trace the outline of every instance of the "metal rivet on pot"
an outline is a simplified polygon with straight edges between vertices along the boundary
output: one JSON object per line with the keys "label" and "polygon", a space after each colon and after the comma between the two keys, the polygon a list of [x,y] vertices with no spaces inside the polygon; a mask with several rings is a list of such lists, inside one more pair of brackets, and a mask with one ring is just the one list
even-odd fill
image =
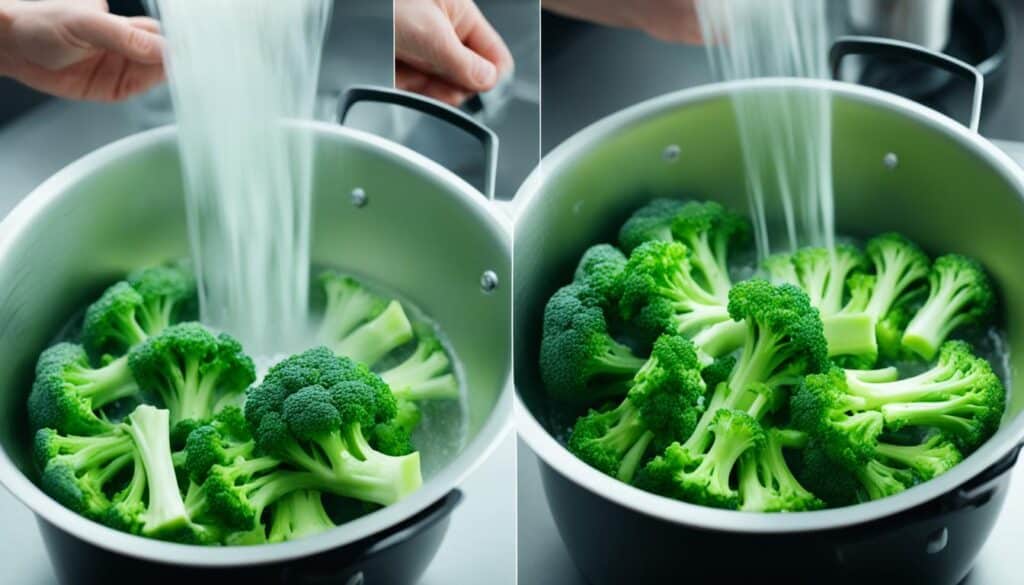
{"label": "metal rivet on pot", "polygon": [[674,162],[679,159],[681,152],[681,148],[677,144],[672,144],[665,148],[662,154],[664,160],[668,162]]}
{"label": "metal rivet on pot", "polygon": [[494,291],[499,285],[499,280],[497,274],[491,270],[487,270],[481,275],[480,282],[480,286],[483,291],[488,294]]}
{"label": "metal rivet on pot", "polygon": [[362,572],[358,572],[348,579],[345,585],[363,585],[365,580]]}
{"label": "metal rivet on pot", "polygon": [[888,152],[883,158],[883,163],[887,169],[892,170],[896,168],[899,164],[899,159],[898,155],[892,152]]}
{"label": "metal rivet on pot", "polygon": [[360,208],[365,206],[368,202],[368,198],[365,192],[362,188],[355,188],[351,193],[350,198],[351,202],[355,207]]}
{"label": "metal rivet on pot", "polygon": [[928,554],[936,554],[944,550],[948,544],[949,539],[948,528],[943,528],[936,531],[929,536],[926,546],[926,550]]}

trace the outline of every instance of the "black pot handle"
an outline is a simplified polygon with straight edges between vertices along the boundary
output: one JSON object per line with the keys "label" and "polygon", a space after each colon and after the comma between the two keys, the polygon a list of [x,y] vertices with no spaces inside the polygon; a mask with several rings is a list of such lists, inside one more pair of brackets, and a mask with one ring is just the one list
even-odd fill
{"label": "black pot handle", "polygon": [[499,139],[493,131],[462,111],[437,100],[407,91],[373,86],[352,86],[343,93],[338,108],[338,122],[343,125],[351,108],[359,102],[371,102],[395,105],[407,108],[435,117],[464,131],[481,142],[484,150],[485,161],[484,186],[483,192],[490,199],[494,199],[499,143]]}
{"label": "black pot handle", "polygon": [[320,571],[310,568],[290,567],[281,575],[281,583],[289,585],[321,585],[329,583],[333,585],[364,585],[364,574],[362,568],[366,566],[371,558],[389,549],[400,545],[415,537],[421,532],[448,517],[461,502],[463,498],[462,492],[455,488],[443,498],[415,516],[394,527],[390,528],[379,534],[366,538],[366,548],[344,568]]}
{"label": "black pot handle", "polygon": [[1006,455],[990,467],[955,490],[950,496],[949,506],[954,509],[960,509],[977,505],[986,502],[991,495],[996,484],[1001,481],[1002,477],[1015,466],[1020,452],[1024,444],[1018,444]]}
{"label": "black pot handle", "polygon": [[841,65],[844,58],[850,55],[870,55],[911,60],[936,67],[963,79],[972,84],[973,94],[970,118],[967,124],[968,128],[977,133],[979,127],[984,87],[984,77],[976,68],[965,62],[940,52],[934,51],[913,43],[885,38],[862,36],[842,36],[832,46],[829,57],[834,79],[839,79]]}

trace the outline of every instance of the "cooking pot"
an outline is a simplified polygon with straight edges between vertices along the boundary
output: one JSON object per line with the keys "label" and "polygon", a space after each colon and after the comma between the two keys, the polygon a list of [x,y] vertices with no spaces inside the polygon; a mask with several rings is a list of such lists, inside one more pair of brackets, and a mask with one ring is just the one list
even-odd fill
{"label": "cooking pot", "polygon": [[[388,140],[329,123],[293,122],[288,131],[312,134],[315,151],[312,260],[317,264],[337,267],[398,291],[440,324],[463,369],[466,440],[446,465],[426,477],[422,488],[402,501],[309,538],[279,544],[244,547],[198,547],[156,541],[112,530],[66,509],[36,487],[25,404],[37,356],[70,317],[114,281],[135,268],[189,255],[189,250],[176,128],[166,127],[125,138],[75,161],[37,188],[0,224],[0,388],[0,482],[36,514],[60,582],[70,584],[131,582],[399,584],[415,582],[437,550],[459,496],[455,486],[497,445],[509,426],[511,407],[510,239],[506,224],[479,191],[428,159]],[[422,101],[408,104],[432,113],[445,109],[444,105]],[[348,105],[378,94],[368,91],[345,100]]]}
{"label": "cooking pot", "polygon": [[[1024,353],[1012,353],[1007,369],[1010,400],[1001,430],[950,472],[895,496],[850,507],[789,514],[758,514],[701,507],[645,492],[603,474],[577,459],[560,443],[573,421],[547,400],[537,367],[543,309],[550,294],[570,280],[576,262],[588,245],[615,241],[617,230],[631,212],[656,196],[716,200],[735,210],[747,210],[745,176],[731,96],[741,95],[747,100],[776,95],[827,92],[833,98],[833,160],[837,232],[852,236],[869,236],[889,230],[901,231],[933,253],[955,251],[977,257],[987,267],[1001,290],[1001,321],[1011,348],[1024,347],[1024,282],[1019,257],[1024,247],[1024,173],[1011,159],[975,132],[919,104],[877,90],[826,80],[763,79],[703,86],[654,98],[596,122],[551,151],[520,191],[514,231],[515,370],[517,427],[521,437],[537,456],[551,514],[575,564],[594,585],[688,583],[888,583],[957,584],[964,578],[994,523],[1007,493],[1008,471],[1015,463],[1024,434]],[[783,221],[781,208],[768,206],[768,216],[777,225]],[[859,48],[855,43],[842,46],[836,56]]]}

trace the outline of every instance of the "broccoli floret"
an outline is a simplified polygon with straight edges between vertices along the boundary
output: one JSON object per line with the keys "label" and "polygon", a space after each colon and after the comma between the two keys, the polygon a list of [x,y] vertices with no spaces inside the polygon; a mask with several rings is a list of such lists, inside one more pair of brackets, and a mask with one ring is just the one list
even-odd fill
{"label": "broccoli floret", "polygon": [[810,305],[808,297],[803,291],[791,285],[774,286],[763,280],[751,280],[736,285],[730,292],[728,310],[733,319],[745,323],[747,335],[736,365],[731,374],[728,383],[732,390],[742,392],[754,384],[763,383],[773,387],[796,384],[803,375],[822,371],[826,367],[828,351],[821,320],[817,311]]}
{"label": "broccoli floret", "polygon": [[44,491],[63,505],[81,515],[96,520],[101,519],[111,504],[110,500],[116,477],[134,463],[135,451],[132,440],[120,424],[93,436],[63,435],[51,428],[44,428],[37,431],[34,440],[34,457],[41,474],[40,485]]}
{"label": "broccoli floret", "polygon": [[141,323],[142,315],[145,310],[145,300],[127,281],[119,281],[106,290],[99,299],[87,308],[84,318],[82,334],[82,343],[91,356],[98,358],[104,355],[121,355],[157,331],[147,331]]}
{"label": "broccoli floret", "polygon": [[731,320],[726,303],[701,286],[695,279],[690,261],[690,252],[685,245],[677,242],[652,241],[643,244],[634,250],[628,262],[622,279],[623,292],[620,307],[623,317],[628,320],[636,319],[639,325],[653,331],[671,331],[691,337],[711,326]]}
{"label": "broccoli floret", "polygon": [[866,243],[866,254],[874,266],[875,276],[868,303],[863,309],[877,321],[882,321],[901,298],[926,281],[929,273],[930,261],[928,257],[917,245],[900,234],[888,233],[874,237]]}
{"label": "broccoli floret", "polygon": [[271,519],[269,532],[267,540],[272,543],[293,540],[321,533],[336,527],[327,513],[322,502],[322,497],[319,492],[305,490],[291,493],[277,501],[271,509]]}
{"label": "broccoli floret", "polygon": [[28,411],[30,423],[34,429],[49,427],[63,433],[74,434],[88,434],[102,432],[110,428],[111,423],[96,412],[106,405],[121,399],[136,396],[140,390],[128,366],[127,358],[121,357],[99,368],[92,368],[82,347],[74,344],[60,343],[44,351],[37,362],[36,377],[28,399]]}
{"label": "broccoli floret", "polygon": [[714,438],[710,447],[695,466],[690,454],[678,443],[669,446],[664,454],[652,460],[645,468],[638,480],[640,486],[660,494],[707,506],[731,509],[737,509],[741,502],[739,491],[731,481],[740,459],[746,452],[756,452],[764,447],[765,435],[760,424],[746,413],[723,408],[716,412],[711,428]]}
{"label": "broccoli floret", "polygon": [[189,513],[194,517],[211,517],[216,524],[234,531],[248,531],[258,528],[264,510],[285,496],[299,490],[318,489],[323,482],[315,474],[304,471],[283,470],[279,460],[268,455],[249,459],[238,458],[225,465],[213,465],[199,490],[199,494],[185,500],[189,503]]}
{"label": "broccoli floret", "polygon": [[823,316],[830,316],[839,312],[843,307],[847,280],[852,274],[864,271],[867,267],[867,259],[861,251],[850,245],[837,245],[833,249],[823,248],[802,248],[793,254],[792,261],[801,287],[808,295],[811,305],[818,309]]}
{"label": "broccoli floret", "polygon": [[931,479],[947,471],[962,461],[963,455],[952,441],[948,440],[941,432],[931,433],[922,443],[907,445],[894,444],[880,441],[875,447],[874,452],[881,459],[893,465],[912,470],[917,476],[924,480]]}
{"label": "broccoli floret", "polygon": [[599,244],[589,248],[582,257],[575,272],[574,281],[585,284],[601,299],[601,307],[606,308],[616,305],[621,295],[621,282],[620,278],[627,263],[627,257],[617,248],[608,244]]}
{"label": "broccoli floret", "polygon": [[620,229],[619,236],[620,247],[627,253],[631,253],[635,248],[648,241],[669,241],[673,240],[672,226],[677,214],[684,206],[683,202],[672,199],[660,198],[653,200],[644,206],[636,210]]}
{"label": "broccoli floret", "polygon": [[733,356],[727,356],[716,360],[711,364],[706,366],[702,369],[701,374],[707,388],[713,389],[717,388],[719,384],[727,381],[736,363],[736,358]]}
{"label": "broccoli floret", "polygon": [[806,446],[808,436],[798,431],[778,429],[773,428],[766,431],[766,440],[763,448],[755,451],[749,449],[741,457],[739,466],[738,489],[742,503],[740,509],[745,511],[762,512],[790,512],[820,509],[825,503],[801,485],[792,472],[784,456],[783,448],[801,449]]}
{"label": "broccoli floret", "polygon": [[188,435],[184,448],[185,458],[183,467],[192,481],[202,484],[213,465],[227,465],[239,458],[251,458],[255,451],[255,444],[244,420],[244,416],[238,407],[231,406],[218,413],[211,422],[197,427]]}
{"label": "broccoli floret", "polygon": [[550,395],[558,400],[582,403],[591,403],[610,398],[625,396],[629,387],[629,382],[644,363],[644,359],[636,356],[629,347],[617,341],[610,335],[604,313],[591,299],[589,288],[580,284],[572,284],[558,290],[548,302],[545,309],[542,340],[540,350],[540,364],[542,379]]}
{"label": "broccoli floret", "polygon": [[928,276],[929,294],[923,305],[907,326],[902,341],[905,346],[925,359],[933,359],[942,344],[954,330],[964,325],[983,324],[991,317],[995,302],[994,288],[984,268],[974,260],[960,255],[950,254],[936,259]]}
{"label": "broccoli floret", "polygon": [[800,286],[800,279],[797,274],[796,269],[793,263],[791,254],[781,253],[777,253],[769,256],[763,260],[761,266],[763,271],[767,276],[769,281],[775,285],[789,284],[795,286]]}
{"label": "broccoli floret", "polygon": [[[140,517],[142,534],[149,536],[167,535],[173,539],[191,524],[178,487],[169,440],[170,433],[169,412],[164,409],[158,409],[148,405],[141,405],[128,416],[126,430],[133,440],[137,454],[145,470],[147,499],[144,514]],[[128,509],[139,510],[133,501],[123,500]],[[135,496],[138,490],[129,490]]]}
{"label": "broccoli floret", "polygon": [[360,326],[332,346],[337,354],[372,366],[393,350],[413,339],[412,326],[401,304],[397,301],[391,301],[381,313],[366,323]]}
{"label": "broccoli floret", "polygon": [[867,409],[868,405],[866,400],[847,391],[844,371],[839,368],[834,368],[825,373],[807,376],[791,399],[790,414],[795,427],[817,438],[817,445],[824,450],[835,460],[854,466],[871,456],[874,445],[884,429],[884,417],[880,412]]}
{"label": "broccoli floret", "polygon": [[746,218],[728,210],[716,202],[689,202],[679,209],[674,218],[671,228],[674,239],[685,244],[692,253],[691,262],[700,274],[708,291],[721,300],[725,300],[732,285],[728,267],[728,254],[731,247],[748,239],[750,235],[750,225]]}
{"label": "broccoli floret", "polygon": [[390,387],[396,398],[400,400],[423,400],[456,399],[460,396],[457,380],[451,373],[451,363],[442,344],[434,333],[425,331],[421,333],[417,346],[413,353],[400,364],[391,369],[381,373],[381,377]]}
{"label": "broccoli floret", "polygon": [[897,494],[914,485],[918,480],[917,476],[909,469],[893,466],[877,458],[869,458],[855,464],[837,461],[823,448],[813,438],[804,452],[802,471],[799,475],[800,481],[831,506],[844,506]]}
{"label": "broccoli floret", "polygon": [[902,339],[906,328],[916,311],[915,305],[920,297],[927,291],[923,288],[918,288],[900,298],[884,317],[876,323],[876,333],[879,356],[889,360],[918,359],[909,349],[904,347]]}
{"label": "broccoli floret", "polygon": [[168,328],[133,349],[128,358],[131,369],[141,386],[158,394],[164,405],[171,412],[171,424],[176,427],[185,420],[187,426],[195,426],[194,421],[207,421],[224,406],[238,400],[244,391],[255,379],[255,368],[252,360],[243,351],[239,342],[225,333],[215,335],[199,323],[181,323]]}
{"label": "broccoli floret", "polygon": [[655,342],[651,357],[635,376],[627,398],[617,407],[608,411],[592,410],[577,421],[569,442],[569,449],[584,461],[605,473],[626,482],[630,482],[652,442],[663,447],[671,442],[681,440],[691,434],[698,418],[699,406],[705,391],[704,381],[700,377],[696,351],[691,342],[679,336],[664,335]]}
{"label": "broccoli floret", "polygon": [[320,347],[288,358],[271,368],[262,383],[250,389],[245,406],[246,417],[262,450],[317,478],[317,484],[309,487],[381,505],[394,503],[419,488],[422,482],[418,452],[396,458],[372,449],[362,430],[393,420],[397,413],[396,400],[385,383],[365,366]]}
{"label": "broccoli floret", "polygon": [[136,314],[140,325],[149,335],[154,335],[176,322],[185,314],[193,310],[196,304],[196,284],[193,274],[184,266],[180,264],[145,268],[129,274],[126,282],[140,294],[143,302]]}
{"label": "broccoli floret", "polygon": [[387,300],[366,288],[354,278],[329,270],[321,273],[318,279],[326,297],[326,304],[321,324],[319,337],[323,343],[333,344],[346,337],[360,325],[380,315],[388,305]]}

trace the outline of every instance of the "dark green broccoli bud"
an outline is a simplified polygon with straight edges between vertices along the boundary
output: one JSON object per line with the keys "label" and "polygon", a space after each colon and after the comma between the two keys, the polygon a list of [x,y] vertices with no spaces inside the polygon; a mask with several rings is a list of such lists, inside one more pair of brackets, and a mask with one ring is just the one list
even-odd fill
{"label": "dark green broccoli bud", "polygon": [[807,294],[792,285],[774,286],[763,280],[752,280],[737,284],[730,292],[728,309],[734,320],[744,322],[748,331],[747,338],[728,383],[733,390],[742,392],[753,384],[764,383],[772,387],[783,385],[794,385],[805,375],[822,371],[828,364],[828,351],[819,312],[811,306]]}
{"label": "dark green broccoli bud", "polygon": [[866,500],[866,496],[862,496],[863,488],[855,475],[834,460],[826,451],[818,440],[812,436],[807,445],[801,452],[801,464],[797,469],[796,476],[801,483],[830,507],[839,507],[853,505]]}
{"label": "dark green broccoli bud", "polygon": [[142,315],[145,310],[145,300],[128,282],[120,281],[106,290],[99,299],[87,308],[84,318],[82,334],[83,345],[90,355],[97,359],[104,355],[121,355],[157,331],[147,331],[141,323]]}
{"label": "dark green broccoli bud", "polygon": [[736,363],[736,358],[733,356],[727,356],[716,360],[711,364],[702,369],[701,374],[707,388],[714,389],[718,387],[718,385],[727,381]]}
{"label": "dark green broccoli bud", "polygon": [[[207,421],[224,406],[236,400],[255,379],[255,368],[252,360],[243,351],[239,342],[225,333],[215,335],[199,323],[181,323],[168,328],[133,349],[128,358],[131,369],[141,386],[157,394],[171,414],[172,425],[176,427],[183,421]],[[185,423],[193,428],[195,423]]]}
{"label": "dark green broccoli bud", "polygon": [[321,493],[314,491],[305,490],[291,493],[277,501],[272,507],[270,527],[267,541],[272,543],[288,541],[315,535],[333,529],[335,525],[324,508]]}
{"label": "dark green broccoli bud", "polygon": [[684,205],[675,215],[672,225],[672,233],[675,240],[684,243],[692,253],[691,262],[700,274],[708,291],[723,301],[727,298],[732,282],[729,275],[728,256],[730,248],[747,240],[750,236],[751,226],[746,218],[727,209],[715,202],[691,202]]}
{"label": "dark green broccoli bud", "polygon": [[805,448],[808,436],[798,431],[778,429],[773,428],[766,431],[766,442],[762,449],[755,451],[749,450],[743,453],[740,460],[738,480],[738,489],[742,503],[739,508],[744,511],[763,512],[791,512],[820,509],[825,503],[801,485],[792,472],[783,453],[783,448],[800,449]]}
{"label": "dark green broccoli bud", "polygon": [[456,378],[451,373],[451,363],[441,342],[432,331],[422,331],[416,348],[406,360],[391,369],[381,373],[381,377],[390,387],[396,398],[400,400],[434,400],[455,399],[459,398],[459,388]]}
{"label": "dark green broccoli bud", "polygon": [[928,276],[929,284],[929,294],[923,305],[907,326],[902,341],[905,346],[925,359],[933,359],[942,344],[952,332],[961,326],[986,323],[991,317],[995,303],[994,288],[985,270],[977,261],[960,255],[950,254],[936,259]]}
{"label": "dark green broccoli bud", "polygon": [[694,278],[689,257],[691,252],[682,243],[654,241],[643,244],[633,251],[622,278],[623,291],[620,306],[621,314],[628,320],[637,319],[641,326],[653,331],[670,331],[690,337],[714,325],[731,320],[725,302],[701,286]]}
{"label": "dark green broccoli bud", "polygon": [[848,392],[844,370],[834,368],[825,373],[808,376],[792,397],[790,408],[791,419],[795,427],[817,438],[817,445],[825,450],[832,459],[854,466],[864,461],[873,454],[873,447],[884,429],[884,416],[875,410],[867,410],[867,401]]}
{"label": "dark green broccoli bud", "polygon": [[413,339],[412,326],[401,304],[397,301],[391,301],[381,313],[349,334],[333,345],[334,351],[338,354],[372,366],[392,351]]}
{"label": "dark green broccoli bud", "polygon": [[326,304],[320,330],[320,339],[326,343],[335,343],[346,337],[360,325],[379,316],[388,305],[388,300],[369,290],[355,279],[330,270],[321,273],[318,278],[326,297]]}
{"label": "dark green broccoli bud", "polygon": [[239,458],[246,459],[252,457],[255,451],[255,444],[242,417],[238,407],[231,407],[218,414],[212,422],[195,428],[188,436],[184,449],[185,454],[184,469],[192,481],[202,484],[213,465],[227,465]]}
{"label": "dark green broccoli bud", "polygon": [[699,414],[699,405],[704,398],[705,387],[700,375],[696,351],[691,342],[679,336],[663,335],[655,342],[652,355],[635,376],[627,398],[617,407],[609,411],[592,410],[577,421],[569,442],[569,449],[581,459],[596,468],[625,482],[630,482],[652,442],[661,446],[683,439],[692,433]]}
{"label": "dark green broccoli bud", "polygon": [[193,275],[186,266],[175,265],[150,267],[135,271],[127,276],[127,283],[139,293],[143,302],[136,314],[139,326],[150,335],[154,335],[181,319],[181,317],[194,309],[197,302],[196,282]]}
{"label": "dark green broccoli bud", "polygon": [[599,304],[604,308],[615,306],[621,295],[621,276],[626,266],[627,258],[618,248],[608,244],[599,244],[589,248],[582,257],[575,272],[574,281],[585,284],[603,301]]}
{"label": "dark green broccoli bud", "polygon": [[139,387],[129,368],[126,357],[119,358],[100,368],[91,368],[83,347],[68,343],[60,343],[44,351],[37,362],[36,377],[28,399],[28,410],[30,425],[35,429],[47,427],[69,434],[88,434],[102,432],[109,429],[112,424],[96,412],[104,406],[118,400],[135,396],[139,393]]}
{"label": "dark green broccoli bud", "polygon": [[620,229],[619,236],[620,247],[627,253],[631,253],[635,248],[648,241],[669,241],[673,240],[672,225],[678,212],[683,208],[683,202],[672,199],[659,198],[653,200],[644,206],[636,210]]}
{"label": "dark green broccoli bud", "polygon": [[383,505],[394,503],[419,488],[422,482],[418,453],[397,457],[375,451],[364,435],[363,429],[370,433],[374,425],[391,421],[398,414],[395,398],[383,380],[364,365],[336,355],[324,346],[288,358],[272,367],[260,384],[250,389],[245,405],[246,417],[262,450],[317,478],[317,484],[309,487],[343,496]]}
{"label": "dark green broccoli bud", "polygon": [[725,409],[718,409],[710,429],[715,438],[710,447],[695,466],[692,458],[680,444],[673,444],[660,456],[648,463],[638,480],[638,485],[656,493],[702,505],[736,510],[741,502],[739,492],[731,480],[744,453],[758,451],[764,447],[765,435],[761,425],[746,413]]}
{"label": "dark green broccoli bud", "polygon": [[628,390],[630,381],[646,360],[634,355],[629,347],[617,341],[610,335],[604,313],[599,306],[589,301],[589,290],[585,285],[573,284],[562,288],[551,297],[545,309],[540,355],[541,376],[549,394],[558,400],[582,403],[592,403],[605,399],[624,396]]}
{"label": "dark green broccoli bud", "polygon": [[44,428],[37,431],[34,440],[34,457],[41,474],[40,485],[45,492],[66,507],[79,514],[95,520],[100,520],[110,504],[109,494],[115,478],[124,470],[133,464],[135,452],[131,438],[121,426],[115,426],[101,433],[90,436],[63,435],[52,429]]}

